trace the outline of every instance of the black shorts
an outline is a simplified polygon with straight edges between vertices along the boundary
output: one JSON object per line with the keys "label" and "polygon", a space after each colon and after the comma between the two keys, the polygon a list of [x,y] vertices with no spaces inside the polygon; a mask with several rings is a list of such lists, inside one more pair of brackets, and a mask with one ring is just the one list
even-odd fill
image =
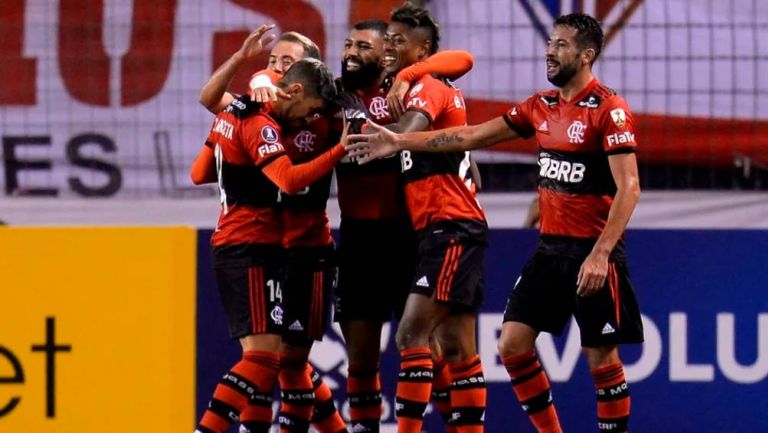
{"label": "black shorts", "polygon": [[295,248],[288,251],[285,269],[285,277],[282,289],[283,317],[284,321],[283,340],[290,344],[302,345],[310,343],[315,340],[321,340],[328,325],[330,314],[330,303],[334,290],[336,278],[336,266],[334,256],[334,247],[331,245],[326,247],[308,248]]}
{"label": "black shorts", "polygon": [[340,228],[339,261],[339,279],[336,293],[335,312],[335,320],[341,322],[352,320],[369,320],[385,322],[393,319],[400,320],[410,288],[417,260],[417,243],[416,236],[408,219],[366,221],[356,220],[342,220]]}
{"label": "black shorts", "polygon": [[474,310],[482,306],[484,295],[484,257],[487,246],[484,232],[480,235],[472,234],[456,227],[434,226],[421,231],[419,247],[419,261],[415,275],[412,281],[411,292],[433,297],[439,302],[448,303],[465,310]]}
{"label": "black shorts", "polygon": [[231,338],[239,338],[250,335],[265,334],[282,334],[283,324],[283,309],[280,298],[280,287],[282,283],[284,254],[282,247],[275,245],[230,245],[232,246],[215,247],[213,251],[213,266],[218,288],[224,308]]}
{"label": "black shorts", "polygon": [[549,255],[537,253],[525,266],[509,297],[504,315],[504,322],[513,321],[524,323],[539,331],[560,335],[573,314],[579,326],[582,347],[610,346],[625,343],[639,343],[643,341],[643,328],[637,301],[630,281],[626,261],[610,261],[608,276],[604,287],[593,296],[581,297],[576,294],[578,272],[584,260],[579,258]]}

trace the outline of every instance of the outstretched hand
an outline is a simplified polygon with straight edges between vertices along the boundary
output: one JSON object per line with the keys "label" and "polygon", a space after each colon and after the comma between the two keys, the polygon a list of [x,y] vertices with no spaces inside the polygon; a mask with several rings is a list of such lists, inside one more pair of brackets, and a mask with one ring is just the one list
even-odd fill
{"label": "outstretched hand", "polygon": [[253,58],[263,51],[264,47],[276,39],[276,35],[272,34],[263,37],[265,33],[274,28],[275,24],[264,24],[248,35],[248,36],[243,43],[238,53],[245,60]]}
{"label": "outstretched hand", "polygon": [[353,134],[346,137],[348,142],[345,146],[349,156],[357,159],[359,165],[367,163],[373,160],[388,157],[398,152],[400,149],[397,143],[398,134],[390,131],[386,128],[368,120],[367,125],[368,134]]}
{"label": "outstretched hand", "polygon": [[403,102],[407,92],[410,87],[410,84],[400,79],[396,78],[391,86],[386,98],[388,110],[390,115],[396,123],[404,113],[405,109]]}

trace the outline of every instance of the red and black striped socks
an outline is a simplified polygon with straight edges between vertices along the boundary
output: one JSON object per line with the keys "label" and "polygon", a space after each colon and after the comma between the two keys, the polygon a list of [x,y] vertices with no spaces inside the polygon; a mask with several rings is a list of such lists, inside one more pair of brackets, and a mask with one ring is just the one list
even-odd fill
{"label": "red and black striped socks", "polygon": [[279,357],[276,353],[257,351],[248,351],[243,353],[243,358],[224,375],[215,389],[208,408],[204,414],[197,428],[200,433],[224,433],[234,421],[240,420],[246,426],[251,429],[251,433],[267,433],[271,424],[272,414],[272,394],[279,370]]}
{"label": "red and black striped socks", "polygon": [[514,391],[520,403],[539,433],[562,433],[557,414],[552,400],[549,381],[541,365],[535,352],[531,351],[524,354],[502,358],[503,363],[512,381]]}
{"label": "red and black striped socks", "polygon": [[475,355],[468,360],[450,363],[449,367],[452,381],[450,388],[451,423],[457,433],[482,433],[484,429],[484,417],[486,405],[486,385],[484,379],[482,364],[479,356]]}
{"label": "red and black striped socks", "polygon": [[421,433],[424,413],[430,398],[433,378],[433,363],[430,348],[426,346],[406,349],[400,352],[401,359],[396,392],[396,412],[398,424],[398,433]]}
{"label": "red and black striped socks", "polygon": [[350,412],[350,421],[352,430],[363,433],[378,433],[380,430],[380,421],[382,414],[382,405],[381,384],[378,370],[360,370],[350,366],[348,373],[348,377],[347,388]]}
{"label": "red and black striped socks", "polygon": [[311,368],[307,362],[287,359],[282,359],[280,368],[279,379],[281,391],[281,402],[278,418],[281,433],[307,433],[314,406],[315,394],[310,374]]}
{"label": "red and black striped socks", "polygon": [[331,391],[327,384],[323,381],[320,374],[313,368],[310,373],[312,380],[315,396],[314,411],[312,415],[311,422],[315,429],[320,433],[346,433],[346,426],[335,405]]}
{"label": "red and black striped socks", "polygon": [[450,388],[452,380],[451,376],[451,372],[444,358],[442,356],[434,361],[434,379],[432,385],[432,401],[443,419],[446,433],[457,433],[455,426],[451,423],[451,405]]}
{"label": "red and black striped socks", "polygon": [[621,362],[599,367],[591,371],[596,389],[598,426],[600,433],[622,433],[627,432],[630,412],[630,397],[623,370],[623,366]]}

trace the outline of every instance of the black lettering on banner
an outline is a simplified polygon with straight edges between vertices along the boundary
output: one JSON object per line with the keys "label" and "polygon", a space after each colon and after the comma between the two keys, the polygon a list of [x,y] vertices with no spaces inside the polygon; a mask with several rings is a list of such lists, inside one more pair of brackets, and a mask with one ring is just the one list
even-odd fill
{"label": "black lettering on banner", "polygon": [[101,186],[90,186],[85,184],[78,177],[69,177],[68,182],[73,191],[84,197],[104,197],[111,196],[118,192],[122,185],[122,174],[117,166],[103,160],[83,156],[81,150],[89,144],[94,144],[99,146],[104,152],[114,153],[117,149],[115,144],[108,136],[93,134],[82,134],[74,137],[66,144],[66,152],[68,160],[75,166],[104,173],[107,177],[107,183]]}
{"label": "black lettering on banner", "polygon": [[59,191],[55,188],[20,188],[18,175],[21,170],[51,170],[51,161],[43,159],[29,159],[21,160],[16,157],[16,148],[23,145],[50,146],[51,142],[51,136],[3,136],[3,161],[5,172],[5,195],[33,196],[57,196]]}
{"label": "black lettering on banner", "polygon": [[[21,364],[16,356],[9,350],[2,346],[0,346],[0,355],[5,357],[10,363],[13,368],[14,375],[10,377],[0,377],[0,384],[8,383],[13,384],[19,384],[24,383],[24,373]],[[14,410],[19,403],[21,399],[20,397],[11,397],[10,401],[0,408],[0,418],[1,418]]]}
{"label": "black lettering on banner", "polygon": [[71,352],[73,346],[69,345],[57,345],[55,338],[55,317],[46,317],[46,339],[44,344],[40,345],[32,345],[31,352],[44,352],[46,356],[46,418],[55,418],[55,357],[57,352]]}

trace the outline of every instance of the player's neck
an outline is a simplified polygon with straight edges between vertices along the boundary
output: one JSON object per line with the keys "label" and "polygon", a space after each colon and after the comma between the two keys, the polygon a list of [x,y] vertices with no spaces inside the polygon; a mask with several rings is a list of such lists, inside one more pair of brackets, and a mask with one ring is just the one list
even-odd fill
{"label": "player's neck", "polygon": [[382,87],[387,75],[383,72],[381,75],[367,86],[359,88],[354,91],[356,95],[362,97],[368,94],[375,92]]}
{"label": "player's neck", "polygon": [[588,69],[574,75],[572,79],[569,82],[559,89],[560,97],[566,101],[570,101],[584,89],[594,78],[593,74]]}

